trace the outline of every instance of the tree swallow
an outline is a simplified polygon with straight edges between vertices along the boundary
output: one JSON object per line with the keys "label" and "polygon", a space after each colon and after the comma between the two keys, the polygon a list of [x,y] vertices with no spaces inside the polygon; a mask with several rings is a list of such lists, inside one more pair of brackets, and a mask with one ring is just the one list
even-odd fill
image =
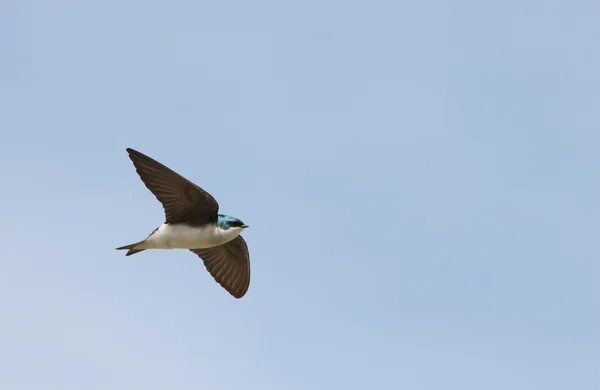
{"label": "tree swallow", "polygon": [[131,148],[126,148],[139,176],[146,186],[162,204],[165,215],[165,222],[156,229],[145,239],[136,243],[116,248],[118,250],[128,250],[126,257],[148,249],[187,249],[199,256],[203,261],[208,271],[216,281],[235,298],[242,298],[248,290],[250,279],[250,265],[247,244],[240,234],[248,226],[235,217],[219,214],[219,205],[211,195],[195,184],[153,159]]}

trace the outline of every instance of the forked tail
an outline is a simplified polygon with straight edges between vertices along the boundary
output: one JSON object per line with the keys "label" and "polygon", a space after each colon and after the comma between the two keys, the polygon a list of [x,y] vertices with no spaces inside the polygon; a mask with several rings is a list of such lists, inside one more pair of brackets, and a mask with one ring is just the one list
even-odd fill
{"label": "forked tail", "polygon": [[128,250],[128,253],[127,251],[126,256],[129,256],[145,250],[146,249],[135,249],[133,248],[141,242],[137,242],[139,243],[136,243],[120,247],[116,248],[116,250]]}

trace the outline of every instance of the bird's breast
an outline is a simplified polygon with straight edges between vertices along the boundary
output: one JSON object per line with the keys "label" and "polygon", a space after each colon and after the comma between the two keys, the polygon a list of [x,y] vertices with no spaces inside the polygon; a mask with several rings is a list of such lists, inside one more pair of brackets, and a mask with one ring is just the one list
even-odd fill
{"label": "bird's breast", "polygon": [[185,249],[206,248],[220,245],[227,241],[222,241],[227,238],[222,236],[220,229],[213,225],[209,225],[200,227],[181,224],[163,224],[146,240],[148,244],[157,249]]}

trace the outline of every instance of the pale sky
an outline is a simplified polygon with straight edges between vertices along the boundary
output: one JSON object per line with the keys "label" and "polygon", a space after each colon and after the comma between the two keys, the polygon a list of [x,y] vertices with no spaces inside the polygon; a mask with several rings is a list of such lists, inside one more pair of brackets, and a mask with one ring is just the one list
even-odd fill
{"label": "pale sky", "polygon": [[[600,3],[592,1],[306,1],[6,1],[0,3],[0,161],[2,214],[0,258],[0,388],[8,390],[193,389],[221,390],[394,389],[427,390],[583,390],[600,388],[600,72]],[[199,259],[188,251],[148,251],[129,257],[113,248],[143,239],[164,220],[161,206],[138,178],[124,148],[133,147],[176,170],[215,196],[223,212],[240,218],[251,227],[244,234],[251,254],[252,280],[247,296],[237,301],[213,281]]]}

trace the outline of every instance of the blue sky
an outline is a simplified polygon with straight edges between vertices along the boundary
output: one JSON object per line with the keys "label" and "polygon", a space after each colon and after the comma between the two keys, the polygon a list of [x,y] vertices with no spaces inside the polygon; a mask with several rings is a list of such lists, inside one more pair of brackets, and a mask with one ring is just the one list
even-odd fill
{"label": "blue sky", "polygon": [[[0,261],[0,388],[13,390],[54,389],[292,389],[600,389],[599,219],[600,81],[600,6],[593,1],[415,2],[383,1],[224,2],[60,1],[6,1],[0,5],[0,173],[3,179]],[[238,217],[251,226],[245,234],[251,254],[252,280],[247,296],[236,301],[214,282],[199,259],[187,251],[152,251],[126,258],[114,248],[143,238],[164,220],[160,205],[141,183],[124,148],[133,147],[166,164],[206,189],[219,201],[222,212]]]}

